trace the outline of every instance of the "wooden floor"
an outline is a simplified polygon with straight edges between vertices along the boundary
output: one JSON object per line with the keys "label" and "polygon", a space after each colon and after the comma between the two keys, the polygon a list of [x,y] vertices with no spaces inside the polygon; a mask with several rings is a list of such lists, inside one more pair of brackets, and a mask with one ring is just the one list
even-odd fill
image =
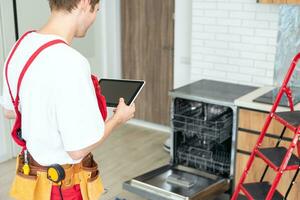
{"label": "wooden floor", "polygon": [[[163,150],[163,144],[169,135],[162,132],[131,125],[124,125],[113,133],[106,142],[93,153],[95,158],[100,166],[100,170],[105,187],[108,191],[101,198],[101,200],[113,200],[117,197],[121,199],[132,200],[144,200],[143,198],[122,190],[122,183],[127,180],[168,163],[170,159],[169,154]],[[0,200],[11,200],[8,196],[8,191],[14,175],[15,165],[15,158],[4,163],[0,163]]]}

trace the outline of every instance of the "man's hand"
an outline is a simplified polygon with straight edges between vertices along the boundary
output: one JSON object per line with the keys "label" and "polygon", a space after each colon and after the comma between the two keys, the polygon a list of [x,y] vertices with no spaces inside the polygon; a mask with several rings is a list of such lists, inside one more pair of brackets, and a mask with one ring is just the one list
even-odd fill
{"label": "man's hand", "polygon": [[129,106],[126,105],[124,99],[122,98],[119,99],[119,103],[117,107],[117,108],[114,109],[114,114],[113,118],[114,118],[121,124],[125,123],[126,122],[132,118],[134,117],[135,108],[135,104],[134,103]]}

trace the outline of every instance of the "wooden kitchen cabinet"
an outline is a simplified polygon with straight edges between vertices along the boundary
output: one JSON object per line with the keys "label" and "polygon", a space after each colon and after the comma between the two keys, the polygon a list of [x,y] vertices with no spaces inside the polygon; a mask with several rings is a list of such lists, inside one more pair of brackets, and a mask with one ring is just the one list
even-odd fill
{"label": "wooden kitchen cabinet", "polygon": [[282,4],[295,4],[300,3],[300,0],[257,0],[258,3],[267,3]]}
{"label": "wooden kitchen cabinet", "polygon": [[[236,166],[235,169],[235,185],[237,185],[240,178],[245,168],[248,161],[250,155],[256,143],[268,113],[249,109],[239,108],[238,115],[239,113],[238,121],[237,144]],[[278,122],[273,119],[267,131],[267,134],[262,143],[262,147],[275,147],[279,137],[284,127]],[[247,177],[245,183],[250,182],[259,182],[266,167],[266,163],[260,158],[256,157]],[[278,191],[284,196],[293,178],[295,171],[286,171],[283,175],[281,180],[277,188]],[[289,194],[287,199],[293,200],[300,199],[300,179],[299,174],[293,187]],[[294,134],[290,130],[286,129],[283,140],[280,142],[280,146],[288,147]],[[265,176],[264,181],[269,181],[271,184],[276,174],[271,167],[269,168]],[[293,153],[297,155],[296,148]]]}
{"label": "wooden kitchen cabinet", "polygon": [[122,77],[126,79],[141,79],[147,81],[136,102],[135,103],[136,107],[135,118],[137,119],[162,125],[169,125],[170,119],[170,112],[171,98],[167,93],[173,89],[173,84],[174,36],[174,22],[173,15],[175,7],[175,0],[165,0],[161,1],[153,0],[120,0],[121,8],[121,27]]}
{"label": "wooden kitchen cabinet", "polygon": [[[239,109],[239,116],[238,127],[241,131],[242,130],[244,129],[248,131],[257,132],[259,135],[263,126],[268,115],[268,113],[264,112],[246,109]],[[276,121],[272,120],[267,132],[268,133],[275,137],[279,137],[283,129],[283,125],[282,125]],[[283,135],[287,138],[291,138],[294,136],[293,135],[292,131],[288,130],[285,131],[287,132]]]}

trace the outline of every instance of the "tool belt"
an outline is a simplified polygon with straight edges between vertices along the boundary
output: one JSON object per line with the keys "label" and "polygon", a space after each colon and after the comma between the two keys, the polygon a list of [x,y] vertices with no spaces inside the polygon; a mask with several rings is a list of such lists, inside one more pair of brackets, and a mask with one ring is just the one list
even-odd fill
{"label": "tool belt", "polygon": [[100,196],[104,190],[103,185],[101,179],[99,175],[98,166],[94,160],[92,154],[88,154],[80,163],[76,164],[72,164],[60,165],[64,170],[65,174],[65,178],[59,183],[55,183],[48,179],[47,172],[48,167],[39,165],[28,153],[30,172],[28,176],[23,173],[24,159],[24,154],[20,154],[17,159],[16,175],[11,188],[10,195],[14,198],[20,200],[50,200],[51,196],[51,192],[52,186],[60,186],[62,190],[73,187],[75,185],[80,185],[81,195],[82,193],[83,200],[98,200]]}

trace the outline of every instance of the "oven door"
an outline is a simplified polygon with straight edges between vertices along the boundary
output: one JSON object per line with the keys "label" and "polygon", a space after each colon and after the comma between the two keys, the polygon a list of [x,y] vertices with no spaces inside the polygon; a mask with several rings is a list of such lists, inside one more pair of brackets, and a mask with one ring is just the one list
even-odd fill
{"label": "oven door", "polygon": [[229,179],[226,179],[191,168],[179,165],[175,166],[167,165],[137,177],[122,184],[124,189],[137,194],[147,199],[156,200],[187,200],[204,199],[208,199],[216,196],[228,190],[230,185]]}

